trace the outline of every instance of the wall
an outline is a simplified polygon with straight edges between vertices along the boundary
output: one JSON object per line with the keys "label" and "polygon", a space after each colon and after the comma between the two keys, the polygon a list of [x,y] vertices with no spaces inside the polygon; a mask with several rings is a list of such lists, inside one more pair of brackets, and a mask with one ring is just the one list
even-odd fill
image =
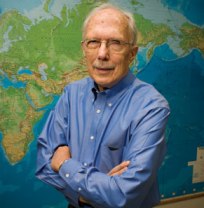
{"label": "wall", "polygon": [[155,208],[204,208],[204,197],[199,197],[197,198],[192,199],[188,200],[185,200],[173,203],[171,203],[163,205],[156,206]]}

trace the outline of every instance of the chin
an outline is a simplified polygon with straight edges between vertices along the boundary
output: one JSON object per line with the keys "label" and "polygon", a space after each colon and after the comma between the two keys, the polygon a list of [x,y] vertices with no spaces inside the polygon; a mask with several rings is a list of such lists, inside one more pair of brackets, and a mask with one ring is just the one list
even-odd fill
{"label": "chin", "polygon": [[109,88],[113,86],[116,81],[117,80],[110,79],[110,76],[107,77],[103,76],[104,77],[100,76],[92,76],[92,80],[93,78],[95,82],[102,87],[107,88]]}
{"label": "chin", "polygon": [[99,86],[103,88],[110,88],[115,85],[113,84],[115,83],[110,82],[96,82],[98,85]]}

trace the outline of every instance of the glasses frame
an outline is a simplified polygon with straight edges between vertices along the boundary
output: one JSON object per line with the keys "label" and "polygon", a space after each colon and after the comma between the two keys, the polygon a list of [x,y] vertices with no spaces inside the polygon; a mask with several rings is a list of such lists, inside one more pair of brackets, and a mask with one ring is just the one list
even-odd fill
{"label": "glasses frame", "polygon": [[[85,45],[88,50],[95,50],[100,48],[102,43],[105,43],[107,48],[112,51],[116,52],[120,52],[121,49],[123,49],[122,46],[128,45],[129,45],[133,46],[134,44],[132,43],[117,39],[99,40],[101,39],[92,38],[94,39],[86,39],[81,41],[82,44],[86,44]],[[94,41],[97,43],[99,43],[99,45],[97,45],[94,47],[88,47],[88,43],[91,41],[95,42]],[[115,50],[113,47],[111,50],[111,45],[115,43],[116,44],[117,42],[118,46],[121,46],[121,48],[119,50]]]}

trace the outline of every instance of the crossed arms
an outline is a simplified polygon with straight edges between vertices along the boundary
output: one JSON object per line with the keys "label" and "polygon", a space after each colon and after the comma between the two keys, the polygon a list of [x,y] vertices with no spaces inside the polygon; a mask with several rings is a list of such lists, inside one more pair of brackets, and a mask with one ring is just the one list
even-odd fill
{"label": "crossed arms", "polygon": [[[73,205],[78,206],[78,202],[89,202],[93,206],[98,208],[103,207],[111,208],[112,207],[134,207],[139,208],[145,202],[152,204],[157,197],[153,195],[158,191],[155,188],[156,175],[159,167],[163,159],[165,149],[164,132],[169,110],[165,108],[159,108],[151,111],[149,114],[143,121],[140,128],[137,128],[137,131],[133,133],[131,141],[126,148],[126,152],[122,160],[121,164],[117,165],[106,174],[101,172],[95,166],[86,167],[79,161],[71,157],[71,153],[69,147],[63,142],[57,146],[53,146],[53,139],[45,137],[45,132],[42,133],[38,141],[38,162],[37,177],[47,183],[53,186],[65,195]],[[147,197],[151,196],[151,201],[147,200]],[[65,159],[66,161],[60,168],[60,166]],[[47,128],[45,131],[51,130],[53,128]],[[159,202],[157,198],[155,202]]]}
{"label": "crossed arms", "polygon": [[[54,171],[58,173],[60,169],[64,162],[71,158],[71,155],[70,150],[68,146],[62,146],[58,147],[56,151],[55,151],[53,156],[51,160],[51,167],[53,170]],[[116,166],[111,170],[109,171],[107,175],[111,176],[120,175],[125,171],[126,171],[128,166],[130,162],[131,161],[125,161],[120,164]],[[79,196],[79,202],[88,204],[90,203],[81,196]]]}

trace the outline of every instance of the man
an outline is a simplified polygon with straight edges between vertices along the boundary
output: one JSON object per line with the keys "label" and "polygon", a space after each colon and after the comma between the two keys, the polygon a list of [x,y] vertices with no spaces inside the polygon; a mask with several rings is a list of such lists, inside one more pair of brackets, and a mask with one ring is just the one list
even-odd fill
{"label": "man", "polygon": [[69,208],[76,207],[114,208],[118,207],[137,208],[149,208],[159,203],[159,195],[157,181],[157,172],[163,159],[165,151],[165,144],[164,135],[169,109],[167,102],[152,86],[137,79],[129,70],[129,66],[135,57],[138,49],[136,42],[136,31],[134,19],[131,15],[109,4],[105,4],[91,12],[84,23],[82,47],[90,77],[68,85],[65,89],[55,108],[51,113],[38,140],[38,157],[36,174],[38,178],[53,186],[63,193],[70,203]]}

